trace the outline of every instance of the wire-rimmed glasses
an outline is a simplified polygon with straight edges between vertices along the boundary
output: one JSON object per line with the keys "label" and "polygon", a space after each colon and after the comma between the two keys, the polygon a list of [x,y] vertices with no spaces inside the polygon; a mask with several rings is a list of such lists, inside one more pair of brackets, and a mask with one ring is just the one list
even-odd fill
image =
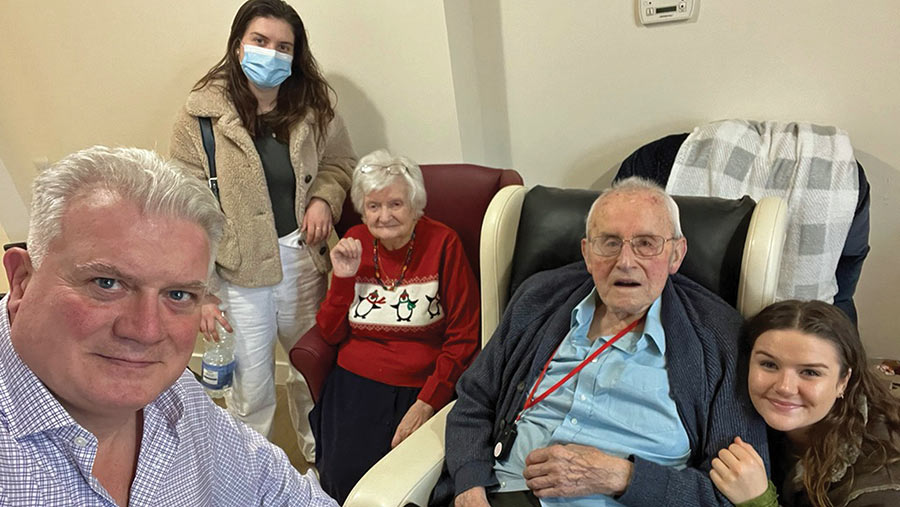
{"label": "wire-rimmed glasses", "polygon": [[607,257],[614,257],[620,254],[625,243],[629,243],[635,256],[643,258],[651,258],[657,256],[662,253],[665,243],[677,238],[666,238],[656,235],[640,235],[634,236],[630,239],[625,239],[611,235],[602,235],[589,240],[593,253],[600,256]]}
{"label": "wire-rimmed glasses", "polygon": [[362,165],[359,169],[362,174],[369,174],[378,171],[385,171],[390,175],[398,175],[404,172],[409,173],[409,168],[404,164],[399,162],[395,162],[390,164],[368,164]]}

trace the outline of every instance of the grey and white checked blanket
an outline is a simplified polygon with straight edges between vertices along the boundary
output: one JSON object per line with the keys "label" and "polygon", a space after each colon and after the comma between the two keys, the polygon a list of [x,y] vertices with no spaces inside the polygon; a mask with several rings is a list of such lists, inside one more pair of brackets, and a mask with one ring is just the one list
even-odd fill
{"label": "grey and white checked blanket", "polygon": [[857,204],[859,183],[854,153],[847,133],[834,127],[814,125],[810,123],[760,122],[741,120],[723,120],[695,128],[679,149],[667,185],[667,191],[674,195],[711,196],[733,198],[749,195],[756,200],[769,196],[783,197],[789,208],[789,222],[776,295],[776,300],[792,299],[833,301],[837,288],[835,272]]}

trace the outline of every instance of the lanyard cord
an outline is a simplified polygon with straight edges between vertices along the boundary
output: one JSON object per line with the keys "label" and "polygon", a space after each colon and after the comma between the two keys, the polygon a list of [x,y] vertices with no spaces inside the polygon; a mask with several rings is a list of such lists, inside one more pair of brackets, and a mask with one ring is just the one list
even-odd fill
{"label": "lanyard cord", "polygon": [[555,384],[535,399],[534,395],[555,355],[562,343],[556,348],[543,368],[522,409],[515,420],[517,421],[521,419],[523,413],[543,400],[550,394],[556,390],[568,381],[589,363],[622,337],[626,334],[634,329],[645,318],[641,317],[627,326],[585,359],[562,379]]}

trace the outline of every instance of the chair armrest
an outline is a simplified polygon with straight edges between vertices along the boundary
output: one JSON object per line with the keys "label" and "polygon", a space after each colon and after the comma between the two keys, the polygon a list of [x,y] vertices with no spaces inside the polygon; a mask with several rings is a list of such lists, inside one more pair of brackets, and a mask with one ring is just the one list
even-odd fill
{"label": "chair armrest", "polygon": [[328,343],[324,339],[318,326],[314,325],[301,337],[290,351],[289,358],[291,363],[305,378],[314,403],[318,402],[324,384],[335,363],[337,351],[337,347]]}
{"label": "chair armrest", "polygon": [[360,480],[353,489],[344,503],[344,507],[402,507],[411,504],[421,507],[427,506],[431,492],[439,478],[443,467],[446,417],[455,401],[447,405],[373,466]]}
{"label": "chair armrest", "polygon": [[523,201],[529,189],[519,185],[511,185],[500,189],[489,204],[484,217],[481,230],[480,262],[481,272],[481,290],[482,348],[486,345],[497,326],[508,302],[512,262]]}
{"label": "chair armrest", "polygon": [[774,301],[777,286],[788,222],[788,210],[785,201],[778,197],[765,197],[760,200],[754,209],[748,230],[744,248],[738,294],[738,309],[745,318],[750,318]]}

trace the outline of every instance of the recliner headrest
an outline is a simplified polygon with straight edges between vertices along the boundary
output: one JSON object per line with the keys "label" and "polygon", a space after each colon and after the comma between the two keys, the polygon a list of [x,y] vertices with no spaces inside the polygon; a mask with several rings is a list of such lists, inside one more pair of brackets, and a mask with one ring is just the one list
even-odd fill
{"label": "recliner headrest", "polygon": [[[682,229],[688,244],[687,255],[679,271],[717,294],[734,307],[736,303],[744,244],[755,203],[749,196],[734,200],[713,198],[676,196],[675,200],[679,207]],[[584,236],[585,220],[590,207],[600,192],[595,190],[569,189],[536,186],[527,193],[524,200],[517,236],[510,285],[510,296],[530,276],[537,272],[562,266],[582,259],[580,241]]]}

